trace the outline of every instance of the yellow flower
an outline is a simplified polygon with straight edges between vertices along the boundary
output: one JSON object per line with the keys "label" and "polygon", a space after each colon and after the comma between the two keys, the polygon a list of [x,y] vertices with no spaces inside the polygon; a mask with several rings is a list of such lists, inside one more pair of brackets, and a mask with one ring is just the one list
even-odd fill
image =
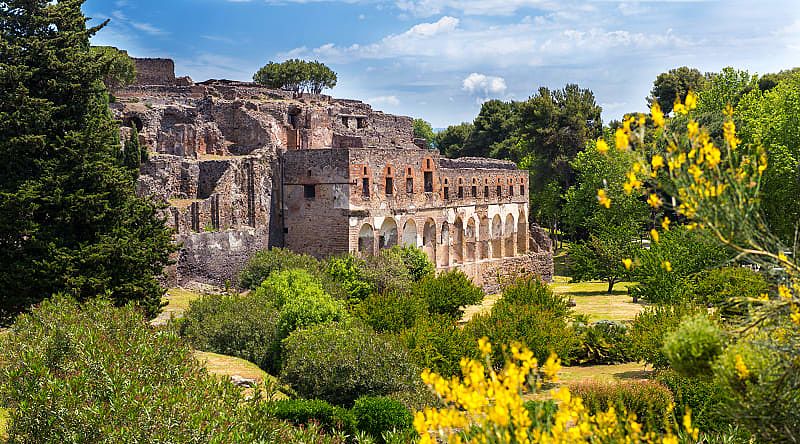
{"label": "yellow flower", "polygon": [[688,135],[690,139],[692,139],[696,138],[699,134],[699,123],[693,120],[691,120],[687,125]]}
{"label": "yellow flower", "polygon": [[558,382],[558,373],[561,368],[561,361],[554,352],[550,354],[550,355],[542,367],[542,371],[544,374],[546,379],[551,382]]}
{"label": "yellow flower", "polygon": [[682,104],[679,96],[677,96],[675,101],[673,105],[673,110],[674,110],[676,114],[687,114],[688,111],[686,107]]}
{"label": "yellow flower", "polygon": [[598,152],[602,154],[606,154],[608,152],[609,148],[607,143],[602,139],[598,139],[596,143],[596,147]]}
{"label": "yellow flower", "polygon": [[770,300],[769,299],[769,294],[767,293],[761,293],[759,296],[759,300],[766,301]]}
{"label": "yellow flower", "polygon": [[746,379],[750,376],[750,372],[743,359],[741,355],[737,354],[735,357],[735,369],[740,380]]}
{"label": "yellow flower", "polygon": [[798,311],[796,306],[795,305],[794,310],[795,310],[790,316],[791,321],[796,324],[800,325],[800,311]]}
{"label": "yellow flower", "polygon": [[692,110],[696,109],[697,105],[697,100],[698,100],[697,96],[694,92],[690,90],[687,94],[685,101],[685,105],[688,110]]}
{"label": "yellow flower", "polygon": [[599,202],[600,205],[608,209],[611,205],[611,198],[607,197],[606,193],[604,189],[598,189],[597,192],[597,198]]}
{"label": "yellow flower", "polygon": [[622,259],[622,262],[626,269],[626,270],[630,270],[633,264],[633,263],[632,259],[628,258],[624,258],[626,259]]}
{"label": "yellow flower", "polygon": [[647,202],[650,206],[654,208],[658,208],[662,205],[662,201],[657,195],[653,193],[654,194],[650,194],[647,200]]}
{"label": "yellow flower", "polygon": [[662,221],[661,225],[664,230],[665,231],[669,231],[669,227],[671,222],[669,218],[665,216]]}
{"label": "yellow flower", "polygon": [[656,170],[664,166],[664,160],[663,156],[657,154],[652,157],[651,162],[651,163],[653,170]]}
{"label": "yellow flower", "polygon": [[668,272],[672,272],[672,267],[670,261],[663,261],[661,264],[661,266],[664,270]]}
{"label": "yellow flower", "polygon": [[654,102],[651,108],[651,114],[654,124],[659,128],[664,127],[665,123],[664,113],[662,111],[658,102]]}
{"label": "yellow flower", "polygon": [[786,300],[790,300],[792,298],[792,294],[790,289],[787,286],[783,285],[779,285],[778,289],[778,293],[781,298]]}
{"label": "yellow flower", "polygon": [[659,241],[659,234],[657,230],[653,229],[651,229],[650,234],[652,240],[656,243],[660,242]]}
{"label": "yellow flower", "polygon": [[788,262],[787,256],[786,256],[784,252],[780,252],[778,255],[778,259],[782,262]]}
{"label": "yellow flower", "polygon": [[621,128],[617,128],[615,132],[615,138],[616,148],[622,151],[626,150],[629,146],[629,137],[625,130]]}

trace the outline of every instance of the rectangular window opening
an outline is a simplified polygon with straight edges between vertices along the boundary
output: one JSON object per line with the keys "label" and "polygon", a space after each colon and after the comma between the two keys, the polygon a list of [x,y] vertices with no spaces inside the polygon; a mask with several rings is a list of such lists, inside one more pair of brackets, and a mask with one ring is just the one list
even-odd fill
{"label": "rectangular window opening", "polygon": [[520,195],[524,195],[525,193],[525,186],[523,185],[521,185],[519,186],[520,190]]}
{"label": "rectangular window opening", "polygon": [[433,173],[431,172],[425,172],[424,175],[424,192],[433,192]]}
{"label": "rectangular window opening", "polygon": [[471,196],[474,198],[478,197],[477,196],[477,186],[473,185],[471,188]]}
{"label": "rectangular window opening", "polygon": [[368,197],[370,196],[369,185],[369,178],[362,178],[362,196],[364,197]]}
{"label": "rectangular window opening", "polygon": [[443,190],[444,198],[445,200],[449,199],[449,191],[448,187],[444,187]]}
{"label": "rectangular window opening", "polygon": [[509,196],[513,196],[514,194],[514,192],[513,185],[509,185]]}
{"label": "rectangular window opening", "polygon": [[408,177],[407,179],[406,177],[406,193],[411,194],[413,194],[413,179],[412,177]]}
{"label": "rectangular window opening", "polygon": [[314,199],[316,196],[316,189],[315,185],[303,185],[304,193],[304,198],[309,199]]}
{"label": "rectangular window opening", "polygon": [[385,180],[385,194],[388,195],[392,195],[393,193],[393,178],[389,177],[388,176]]}
{"label": "rectangular window opening", "polygon": [[464,195],[463,188],[463,186],[459,186],[458,189],[458,197],[459,199],[463,199]]}
{"label": "rectangular window opening", "polygon": [[498,185],[496,188],[496,194],[497,198],[502,198],[502,186]]}

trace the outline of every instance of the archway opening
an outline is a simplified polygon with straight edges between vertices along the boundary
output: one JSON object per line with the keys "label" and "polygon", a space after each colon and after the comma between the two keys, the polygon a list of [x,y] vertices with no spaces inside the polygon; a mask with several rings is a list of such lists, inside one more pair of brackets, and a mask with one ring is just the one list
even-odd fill
{"label": "archway opening", "polygon": [[358,252],[364,255],[373,255],[375,250],[374,249],[374,231],[372,226],[369,223],[362,225],[362,226],[359,232],[358,245]]}
{"label": "archway opening", "polygon": [[456,264],[462,264],[464,255],[464,230],[462,218],[458,217],[457,218],[454,224],[453,231],[452,249],[453,261]]}
{"label": "archway opening", "polygon": [[434,265],[436,262],[436,228],[434,220],[429,218],[426,221],[423,228],[423,250]]}
{"label": "archway opening", "polygon": [[379,239],[379,249],[385,249],[390,248],[398,244],[398,230],[397,225],[393,218],[388,217],[385,218],[380,230]]}
{"label": "archway opening", "polygon": [[445,221],[442,225],[440,233],[440,239],[438,251],[437,256],[439,261],[437,266],[444,267],[449,267],[450,263],[450,225]]}
{"label": "archway opening", "polygon": [[502,258],[502,221],[499,215],[495,215],[492,220],[491,229],[491,254],[492,258]]}
{"label": "archway opening", "polygon": [[516,252],[515,245],[516,238],[515,227],[515,223],[514,218],[512,214],[508,214],[506,217],[506,220],[504,228],[504,239],[505,243],[504,248],[504,257],[511,257],[515,256]]}
{"label": "archway opening", "polygon": [[469,218],[466,228],[465,235],[465,262],[474,262],[476,259],[476,227],[475,223],[474,218]]}
{"label": "archway opening", "polygon": [[418,247],[418,240],[417,229],[415,221],[412,219],[408,219],[403,228],[402,237],[402,241],[403,245],[410,246]]}
{"label": "archway opening", "polygon": [[517,223],[517,250],[518,254],[525,254],[528,250],[528,224],[527,218],[523,209],[521,209],[519,215]]}

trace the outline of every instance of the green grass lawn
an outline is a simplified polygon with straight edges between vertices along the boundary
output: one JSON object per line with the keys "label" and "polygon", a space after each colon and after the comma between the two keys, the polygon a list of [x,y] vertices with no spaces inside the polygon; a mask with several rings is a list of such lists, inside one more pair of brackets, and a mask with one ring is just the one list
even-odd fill
{"label": "green grass lawn", "polygon": [[614,381],[648,379],[653,371],[646,369],[645,364],[641,363],[626,363],[624,364],[563,367],[559,374],[559,382],[566,384],[575,382],[591,380],[600,381]]}
{"label": "green grass lawn", "polygon": [[[207,352],[198,351],[194,351],[194,356],[206,369],[211,374],[226,378],[236,375],[249,379],[253,379],[263,388],[261,384],[265,382],[269,384],[279,385],[277,378],[268,374],[256,365],[246,360],[230,356]],[[279,392],[275,397],[278,399],[285,399],[289,397],[284,394]],[[249,388],[247,391],[253,392]]]}
{"label": "green grass lawn", "polygon": [[551,286],[554,292],[568,296],[576,302],[576,311],[589,316],[590,321],[608,320],[613,321],[629,321],[634,319],[636,315],[643,310],[644,305],[632,302],[632,298],[627,293],[627,288],[634,284],[627,282],[618,283],[614,286],[614,290],[611,294],[607,293],[607,282],[586,282],[572,283],[569,278],[562,276],[555,276]]}
{"label": "green grass lawn", "polygon": [[181,317],[188,308],[191,302],[199,298],[203,295],[201,292],[175,287],[168,290],[162,301],[167,303],[160,314],[151,322],[154,325],[163,325],[173,317]]}

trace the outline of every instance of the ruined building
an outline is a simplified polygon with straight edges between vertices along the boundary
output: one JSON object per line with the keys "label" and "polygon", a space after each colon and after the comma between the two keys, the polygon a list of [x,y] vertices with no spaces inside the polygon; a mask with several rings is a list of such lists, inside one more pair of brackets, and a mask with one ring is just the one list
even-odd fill
{"label": "ruined building", "polygon": [[548,279],[552,276],[552,257],[547,237],[528,225],[528,174],[510,162],[480,158],[445,159],[413,137],[412,118],[385,114],[360,101],[336,99],[322,95],[297,95],[248,83],[213,80],[195,84],[188,78],[176,78],[171,59],[136,59],[138,76],[136,84],[117,92],[112,109],[125,128],[137,127],[141,143],[150,149],[149,159],[142,167],[137,192],[157,197],[168,204],[167,223],[174,229],[181,249],[168,278],[179,283],[194,280],[216,283],[235,282],[236,275],[253,252],[275,246],[320,257],[348,252],[371,254],[400,243],[420,246],[440,270],[459,268],[489,290],[504,276],[519,272],[534,272]]}

